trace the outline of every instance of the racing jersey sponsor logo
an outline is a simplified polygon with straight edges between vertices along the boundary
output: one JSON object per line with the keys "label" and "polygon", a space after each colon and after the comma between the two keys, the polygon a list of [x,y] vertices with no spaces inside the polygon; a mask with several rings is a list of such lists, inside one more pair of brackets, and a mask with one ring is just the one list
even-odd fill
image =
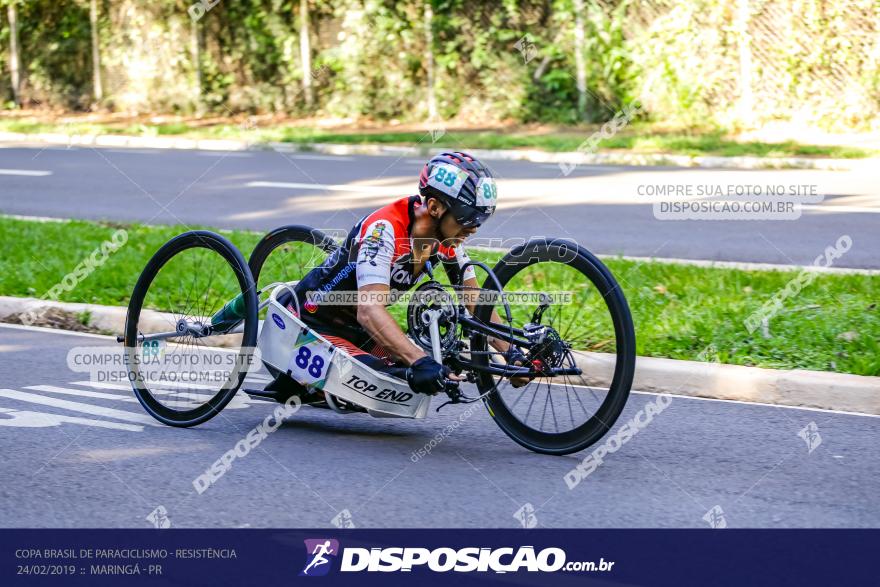
{"label": "racing jersey sponsor logo", "polygon": [[368,262],[373,266],[377,266],[376,257],[384,243],[383,236],[388,227],[387,223],[383,222],[376,222],[373,226],[370,232],[364,238],[362,246],[364,249],[364,258],[359,262]]}
{"label": "racing jersey sponsor logo", "polygon": [[277,328],[284,330],[286,327],[284,322],[282,318],[278,315],[274,313],[272,315],[272,319],[274,323],[279,327]]}

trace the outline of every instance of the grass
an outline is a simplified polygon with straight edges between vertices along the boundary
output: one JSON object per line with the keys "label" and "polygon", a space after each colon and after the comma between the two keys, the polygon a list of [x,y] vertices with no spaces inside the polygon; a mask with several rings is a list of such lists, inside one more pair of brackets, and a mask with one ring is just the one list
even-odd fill
{"label": "grass", "polygon": [[[713,345],[717,359],[724,363],[774,368],[798,368],[880,376],[880,276],[854,275],[819,275],[795,297],[784,302],[783,310],[769,322],[769,338],[757,331],[750,335],[743,326],[744,320],[785,287],[796,272],[750,271],[631,261],[617,258],[606,260],[628,299],[636,326],[638,355],[693,360],[709,345]],[[0,261],[0,296],[42,297],[115,232],[121,225],[79,221],[45,223],[0,217],[0,240],[8,245]],[[186,228],[177,226],[148,226],[126,225],[129,241],[69,291],[62,291],[59,300],[125,306],[145,261],[166,241]],[[584,349],[610,351],[607,335],[610,327],[598,296],[585,287],[582,292],[570,273],[566,283],[564,271],[536,266],[518,276],[517,289],[573,291],[583,303],[572,335]],[[182,269],[158,284],[155,306],[183,304],[191,274]],[[247,255],[262,235],[245,231],[228,231],[223,233]],[[204,303],[217,309],[235,290],[232,283],[213,283],[213,299]],[[501,255],[473,250],[472,256],[492,265]],[[296,273],[294,262],[285,261],[287,272]],[[516,308],[522,320],[532,309]],[[403,307],[395,307],[395,315],[402,316]]]}
{"label": "grass", "polygon": [[[125,123],[111,124],[86,122],[54,123],[29,120],[0,118],[0,131],[21,133],[108,134],[143,136],[178,136],[187,138],[236,139],[258,142],[373,144],[420,146],[430,149],[444,145],[475,149],[535,149],[552,152],[573,152],[599,128],[574,129],[540,134],[507,130],[484,131],[451,129],[434,142],[430,133],[425,131],[384,132],[364,131],[331,131],[314,128],[281,124],[250,129],[243,125],[226,123],[199,126],[181,122],[145,125]],[[599,143],[600,152],[624,151],[640,154],[670,154],[700,156],[813,157],[845,158],[849,159],[879,156],[880,151],[844,146],[802,144],[792,141],[773,143],[754,141],[737,141],[718,131],[694,132],[661,132],[646,124],[633,126]]]}

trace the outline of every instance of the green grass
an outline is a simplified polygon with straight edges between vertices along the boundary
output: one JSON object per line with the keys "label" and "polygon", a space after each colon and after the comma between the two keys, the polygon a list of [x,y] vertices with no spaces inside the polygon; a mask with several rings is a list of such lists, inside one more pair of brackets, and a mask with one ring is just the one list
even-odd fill
{"label": "green grass", "polygon": [[[784,302],[783,310],[769,322],[769,339],[756,332],[750,336],[742,322],[795,277],[795,272],[749,271],[608,259],[607,264],[619,281],[631,307],[636,329],[639,355],[694,360],[711,343],[720,362],[774,368],[799,368],[880,376],[880,276],[852,275],[820,275],[795,297]],[[7,244],[0,260],[0,295],[41,297],[121,226],[81,221],[45,223],[0,217],[0,240]],[[183,231],[185,227],[128,225],[128,242],[74,288],[61,294],[59,300],[124,306],[145,262],[167,239]],[[515,286],[524,290],[551,288],[575,292],[585,304],[577,321],[575,337],[586,348],[607,352],[609,325],[598,298],[578,289],[576,281],[563,282],[563,271],[538,267],[524,273]],[[157,298],[161,304],[181,305],[187,281],[177,277],[165,280]],[[242,231],[224,232],[247,256],[262,234]],[[235,288],[214,283],[214,304],[220,304]],[[500,254],[474,251],[471,255],[492,265]],[[395,308],[395,315],[401,315],[403,308]],[[514,309],[524,315],[526,309]]]}
{"label": "green grass", "polygon": [[[111,134],[142,136],[178,136],[189,138],[239,139],[258,142],[373,144],[420,146],[430,151],[441,145],[475,149],[535,149],[553,152],[573,152],[599,128],[594,127],[539,134],[506,130],[480,131],[451,129],[434,143],[429,132],[326,131],[314,128],[280,124],[269,127],[248,128],[238,124],[220,124],[197,126],[182,122],[145,125],[141,124],[55,123],[0,118],[0,131],[24,133]],[[802,144],[792,141],[773,143],[754,141],[736,141],[717,131],[695,132],[659,132],[648,124],[632,126],[598,144],[601,152],[625,151],[640,154],[669,154],[701,156],[814,157],[844,158],[849,159],[879,156],[879,151],[852,147]]]}

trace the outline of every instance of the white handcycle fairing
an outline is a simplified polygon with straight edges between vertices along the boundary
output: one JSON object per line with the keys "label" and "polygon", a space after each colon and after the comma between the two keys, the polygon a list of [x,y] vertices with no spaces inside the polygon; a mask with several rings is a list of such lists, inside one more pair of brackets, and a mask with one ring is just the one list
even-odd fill
{"label": "white handcycle fairing", "polygon": [[266,317],[262,324],[258,340],[262,361],[303,384],[366,409],[371,416],[381,417],[425,418],[430,404],[430,396],[414,393],[404,381],[373,370],[333,345],[307,326],[277,300],[277,296],[290,286],[281,284],[273,290],[268,303]]}

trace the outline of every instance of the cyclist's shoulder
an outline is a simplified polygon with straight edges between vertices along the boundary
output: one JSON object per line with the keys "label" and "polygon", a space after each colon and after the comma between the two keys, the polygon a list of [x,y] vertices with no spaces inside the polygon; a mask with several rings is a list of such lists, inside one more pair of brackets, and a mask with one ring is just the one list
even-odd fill
{"label": "cyclist's shoulder", "polygon": [[366,236],[368,231],[373,232],[377,230],[386,230],[398,238],[407,236],[411,229],[414,211],[419,204],[417,195],[401,198],[367,215],[359,224],[358,237],[362,238]]}

